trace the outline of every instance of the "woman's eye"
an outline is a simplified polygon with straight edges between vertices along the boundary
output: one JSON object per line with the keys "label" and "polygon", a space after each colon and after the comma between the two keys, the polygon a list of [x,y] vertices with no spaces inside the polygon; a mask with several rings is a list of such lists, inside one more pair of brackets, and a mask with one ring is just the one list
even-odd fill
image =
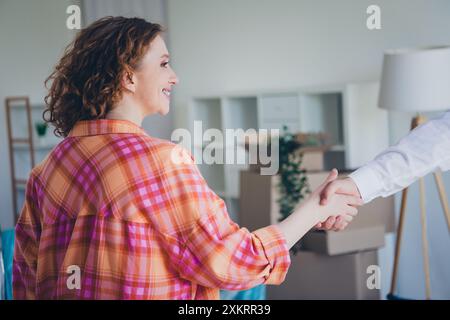
{"label": "woman's eye", "polygon": [[169,62],[164,62],[160,65],[165,68],[168,66]]}

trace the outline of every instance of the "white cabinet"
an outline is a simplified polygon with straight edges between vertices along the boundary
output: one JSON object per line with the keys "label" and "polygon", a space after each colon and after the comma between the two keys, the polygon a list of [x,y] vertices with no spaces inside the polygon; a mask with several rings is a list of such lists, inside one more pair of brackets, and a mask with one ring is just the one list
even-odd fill
{"label": "white cabinet", "polygon": [[335,145],[344,145],[343,130],[343,113],[342,92],[326,92],[324,93],[305,93],[300,96],[302,115],[300,121],[300,127],[302,132],[322,132],[327,134],[329,138],[328,143]]}
{"label": "white cabinet", "polygon": [[257,97],[229,97],[222,99],[222,112],[223,122],[222,126],[226,129],[241,129],[246,130],[252,128],[258,128],[258,121],[257,114],[258,116],[257,105],[258,107]]}
{"label": "white cabinet", "polygon": [[[245,131],[249,129],[281,129],[286,126],[290,132],[316,133],[321,132],[326,133],[329,138],[328,142],[334,146],[329,154],[336,159],[342,159],[342,167],[346,169],[355,169],[374,157],[379,152],[388,146],[388,123],[387,112],[377,107],[378,83],[353,83],[327,87],[301,88],[279,92],[258,92],[241,94],[225,94],[220,96],[194,97],[190,100],[189,120],[192,135],[196,135],[197,141],[201,141],[203,137],[197,136],[203,134],[206,129],[217,129],[226,137],[226,129],[241,129]],[[239,171],[248,168],[248,164],[237,164],[235,160],[233,164],[203,164],[199,165],[201,171],[210,186],[229,203],[234,203],[239,197]],[[233,145],[233,141],[224,139],[224,143],[218,141],[215,145],[221,147],[225,158],[229,148]],[[196,144],[197,156],[201,156],[201,153],[210,142],[204,141]],[[201,121],[202,132],[195,132],[194,121]],[[329,166],[335,166],[330,161]]]}
{"label": "white cabinet", "polygon": [[267,94],[259,96],[259,104],[260,122],[258,128],[261,129],[277,129],[282,130],[285,125],[290,132],[298,132],[300,129],[300,114],[299,97],[298,93],[289,93],[287,94]]}
{"label": "white cabinet", "polygon": [[298,119],[299,115],[299,98],[298,94],[294,93],[295,94],[269,95],[262,95],[259,100],[260,106],[261,118],[266,121],[280,120],[289,121],[293,119]]}
{"label": "white cabinet", "polygon": [[203,99],[195,99],[195,108],[192,108],[191,113],[192,111],[191,117],[197,121],[201,121],[203,128],[203,130],[211,128],[221,128],[221,124],[222,120],[221,115],[221,103],[220,98],[207,98]]}

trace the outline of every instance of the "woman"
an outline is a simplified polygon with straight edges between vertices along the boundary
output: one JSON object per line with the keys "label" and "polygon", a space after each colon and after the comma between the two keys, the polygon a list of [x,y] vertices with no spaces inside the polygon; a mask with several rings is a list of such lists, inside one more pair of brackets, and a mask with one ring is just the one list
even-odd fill
{"label": "woman", "polygon": [[[260,229],[252,233],[231,221],[223,201],[208,187],[188,153],[182,152],[185,161],[174,163],[170,154],[178,149],[173,143],[148,136],[140,126],[144,117],[157,113],[165,115],[169,111],[170,91],[179,80],[169,65],[169,55],[161,34],[161,27],[138,18],[108,17],[94,23],[80,32],[49,78],[51,85],[46,101],[47,108],[44,114],[55,128],[55,133],[64,137],[44,161],[32,170],[27,186],[26,201],[17,225],[14,264],[14,297],[20,299],[219,299],[219,289],[242,290],[261,284],[279,284],[284,280],[290,261],[288,250],[312,227],[332,215],[344,215],[349,222],[356,213],[354,206],[361,204],[358,198],[341,195],[332,197],[327,206],[319,206],[319,189],[288,218],[279,224]],[[335,180],[337,172],[333,170],[325,183]]]}

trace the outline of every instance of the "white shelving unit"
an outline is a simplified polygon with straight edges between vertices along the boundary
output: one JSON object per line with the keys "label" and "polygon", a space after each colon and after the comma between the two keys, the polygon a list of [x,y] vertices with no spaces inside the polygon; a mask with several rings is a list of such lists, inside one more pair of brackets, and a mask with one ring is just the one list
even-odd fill
{"label": "white shelving unit", "polygon": [[[190,102],[189,111],[189,120],[191,131],[194,135],[199,133],[194,131],[194,121],[202,121],[202,131],[213,128],[220,130],[225,137],[225,129],[281,129],[287,125],[289,132],[308,132],[315,133],[322,132],[327,133],[333,146],[328,153],[328,158],[339,162],[329,162],[325,156],[325,166],[337,166],[343,169],[355,169],[374,157],[378,152],[388,146],[388,123],[387,112],[377,108],[378,83],[371,83],[354,83],[331,86],[311,87],[272,92],[252,92],[199,97],[193,97]],[[247,169],[247,164],[203,164],[198,166],[209,184],[227,203],[231,216],[236,217],[235,213],[238,209],[239,189],[239,171]],[[216,144],[225,154],[230,142],[226,140],[226,145]],[[209,142],[196,144],[197,152],[202,151]]]}

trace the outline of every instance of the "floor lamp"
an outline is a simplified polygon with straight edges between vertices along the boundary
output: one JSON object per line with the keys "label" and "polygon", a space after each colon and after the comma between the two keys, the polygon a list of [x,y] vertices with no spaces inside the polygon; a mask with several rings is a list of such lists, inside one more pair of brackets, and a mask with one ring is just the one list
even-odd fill
{"label": "floor lamp", "polygon": [[[387,51],[384,56],[379,99],[379,107],[384,109],[391,110],[418,113],[411,121],[411,130],[424,123],[427,119],[419,113],[450,109],[450,47],[430,47],[417,49],[397,50]],[[431,293],[426,220],[424,178],[419,178],[419,184],[422,239],[422,248],[425,278],[426,298],[430,299]],[[402,191],[400,215],[397,231],[392,281],[388,299],[400,299],[395,294],[401,243],[405,218],[408,188]],[[450,215],[448,202],[441,174],[438,170],[434,175],[439,193],[440,199],[446,219],[449,231],[450,231]]]}

